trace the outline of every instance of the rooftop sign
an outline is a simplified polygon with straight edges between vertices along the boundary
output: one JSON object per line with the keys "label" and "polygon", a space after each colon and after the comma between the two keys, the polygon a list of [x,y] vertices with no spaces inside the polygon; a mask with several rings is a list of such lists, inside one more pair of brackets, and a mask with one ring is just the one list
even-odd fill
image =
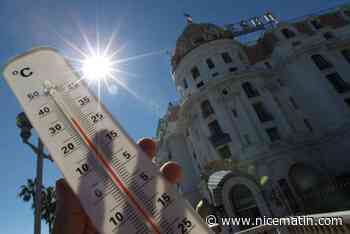
{"label": "rooftop sign", "polygon": [[230,31],[233,35],[235,37],[266,29],[271,27],[277,24],[278,22],[277,18],[270,12],[266,12],[264,15],[251,17],[250,19],[245,20],[241,20],[240,22],[232,24],[225,25],[226,29]]}

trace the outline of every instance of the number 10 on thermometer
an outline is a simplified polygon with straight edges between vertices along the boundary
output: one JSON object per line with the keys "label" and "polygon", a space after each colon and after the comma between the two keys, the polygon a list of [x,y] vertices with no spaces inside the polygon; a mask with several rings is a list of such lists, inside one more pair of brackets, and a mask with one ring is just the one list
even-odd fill
{"label": "number 10 on thermometer", "polygon": [[54,50],[49,48],[39,48],[17,57],[6,66],[4,72],[5,79],[19,101],[23,109],[53,158],[58,167],[74,192],[78,196],[82,206],[99,232],[108,234],[113,233],[190,233],[195,234],[212,233],[207,226],[192,208],[160,174],[157,167],[150,161],[98,100],[90,91],[84,81],[78,82],[79,78],[65,59]]}

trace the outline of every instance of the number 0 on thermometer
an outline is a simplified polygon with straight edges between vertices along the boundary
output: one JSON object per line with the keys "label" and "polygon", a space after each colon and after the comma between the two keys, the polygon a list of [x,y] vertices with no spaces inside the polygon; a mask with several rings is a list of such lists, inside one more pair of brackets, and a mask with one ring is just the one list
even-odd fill
{"label": "number 0 on thermometer", "polygon": [[196,234],[211,233],[207,226],[186,201],[177,193],[176,189],[161,176],[157,168],[143,153],[99,101],[90,91],[84,81],[80,81],[78,76],[64,58],[54,50],[49,48],[39,48],[17,57],[6,66],[4,72],[5,79],[16,96],[29,119],[47,148],[58,167],[74,192],[79,198],[84,209],[100,233],[130,233],[189,233]]}

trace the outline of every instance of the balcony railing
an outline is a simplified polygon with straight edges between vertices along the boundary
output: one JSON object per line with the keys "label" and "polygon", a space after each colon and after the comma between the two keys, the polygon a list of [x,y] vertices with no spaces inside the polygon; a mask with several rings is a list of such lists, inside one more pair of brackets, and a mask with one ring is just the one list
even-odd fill
{"label": "balcony railing", "polygon": [[312,225],[306,226],[308,225],[298,226],[297,225],[281,226],[273,225],[275,226],[263,225],[251,228],[243,231],[237,232],[234,234],[295,234],[320,234],[333,233],[337,234],[344,233],[350,233],[350,211],[343,211],[341,212],[327,213],[305,216],[308,217],[312,217],[315,221],[320,219],[327,218],[336,218],[336,220],[341,219],[341,222],[334,222],[334,225]]}
{"label": "balcony railing", "polygon": [[231,140],[231,138],[229,134],[225,133],[219,133],[221,134],[217,134],[209,137],[209,139],[215,148],[221,145],[223,145],[229,143]]}

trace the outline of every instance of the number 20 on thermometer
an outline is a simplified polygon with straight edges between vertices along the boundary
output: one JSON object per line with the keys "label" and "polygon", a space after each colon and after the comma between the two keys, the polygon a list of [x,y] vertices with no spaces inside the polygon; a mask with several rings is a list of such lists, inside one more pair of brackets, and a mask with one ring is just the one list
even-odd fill
{"label": "number 20 on thermometer", "polygon": [[157,168],[143,153],[88,88],[84,81],[78,82],[79,78],[64,58],[54,50],[49,48],[38,48],[17,57],[4,68],[4,75],[6,80],[38,134],[44,143],[58,167],[74,192],[78,197],[84,209],[99,232],[108,234],[115,233],[178,233],[182,234],[187,233],[197,234],[212,233],[207,226],[186,201],[177,193],[176,189],[161,176]]}

